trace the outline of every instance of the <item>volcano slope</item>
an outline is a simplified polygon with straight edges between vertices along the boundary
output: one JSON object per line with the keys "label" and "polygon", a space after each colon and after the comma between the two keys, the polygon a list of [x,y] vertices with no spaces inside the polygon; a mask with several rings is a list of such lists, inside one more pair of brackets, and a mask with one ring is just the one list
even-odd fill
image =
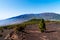
{"label": "volcano slope", "polygon": [[[0,35],[1,37],[0,37],[0,40],[5,40],[5,37],[7,40],[60,40],[60,22],[59,21],[45,21],[45,24],[46,24],[46,28],[47,29],[46,32],[42,33],[40,31],[38,26],[38,24],[40,22],[40,19],[36,20],[36,19],[34,19],[27,22],[21,23],[21,24],[8,25],[8,26],[2,27],[0,28]],[[25,30],[24,30],[25,32],[24,32],[23,33],[19,31],[18,33],[15,32],[16,30],[14,30],[17,27],[19,28],[18,26],[21,26],[21,25],[25,26]],[[1,30],[3,30],[2,32]],[[11,33],[13,34],[11,35]],[[10,35],[10,37],[8,35]],[[2,34],[2,37],[1,34]],[[25,24],[25,25],[24,25]],[[13,32],[14,31],[14,32]],[[8,36],[8,37],[7,37]]]}
{"label": "volcano slope", "polygon": [[29,34],[28,34],[25,36],[25,40],[60,40],[60,22],[52,21],[48,22],[44,22],[46,23],[46,30],[47,28],[46,32],[42,33],[40,32],[38,27],[37,24],[32,25],[28,25],[26,28],[26,29]]}

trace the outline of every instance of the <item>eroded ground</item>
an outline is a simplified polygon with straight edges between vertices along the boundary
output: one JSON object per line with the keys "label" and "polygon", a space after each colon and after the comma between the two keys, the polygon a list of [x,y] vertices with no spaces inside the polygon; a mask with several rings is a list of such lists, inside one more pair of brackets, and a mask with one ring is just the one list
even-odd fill
{"label": "eroded ground", "polygon": [[[27,34],[24,40],[60,40],[60,23],[48,23],[48,24],[46,24],[46,27],[47,29],[45,33],[42,33],[39,31],[39,28],[36,25],[32,25],[30,28],[27,28],[28,29],[29,34]],[[31,28],[31,27],[33,27]],[[30,30],[31,29],[31,30]]]}
{"label": "eroded ground", "polygon": [[[17,40],[23,40],[21,39],[26,40],[60,40],[60,23],[47,23],[46,26],[47,29],[45,33],[41,33],[39,30],[39,29],[36,24],[34,25],[29,25],[27,26],[25,31],[28,33],[23,33],[23,37],[21,36],[22,34],[17,35],[19,36],[19,39]],[[0,37],[0,40],[4,40],[5,36],[13,30],[7,30],[9,29],[5,30],[3,31],[5,32],[0,32],[0,34],[3,34],[3,37]]]}

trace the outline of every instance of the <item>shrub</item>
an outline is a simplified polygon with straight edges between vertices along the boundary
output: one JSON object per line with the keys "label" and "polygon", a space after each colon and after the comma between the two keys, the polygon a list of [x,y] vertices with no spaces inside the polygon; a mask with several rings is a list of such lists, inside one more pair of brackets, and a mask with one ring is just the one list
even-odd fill
{"label": "shrub", "polygon": [[21,25],[23,24],[16,26],[15,25],[15,29],[14,27],[15,32],[23,32],[26,26],[24,25],[26,24]]}
{"label": "shrub", "polygon": [[40,23],[39,21],[39,28],[41,32],[44,32],[46,29],[44,21],[44,19],[41,19]]}
{"label": "shrub", "polygon": [[0,34],[0,38],[1,37],[4,35]]}

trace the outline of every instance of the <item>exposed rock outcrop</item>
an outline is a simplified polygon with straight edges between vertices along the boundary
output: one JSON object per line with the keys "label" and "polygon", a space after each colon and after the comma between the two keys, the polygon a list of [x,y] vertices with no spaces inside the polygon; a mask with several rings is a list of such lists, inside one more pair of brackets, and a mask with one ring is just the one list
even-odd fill
{"label": "exposed rock outcrop", "polygon": [[4,39],[7,40],[19,40],[18,35],[14,32],[12,31],[11,33],[7,35]]}

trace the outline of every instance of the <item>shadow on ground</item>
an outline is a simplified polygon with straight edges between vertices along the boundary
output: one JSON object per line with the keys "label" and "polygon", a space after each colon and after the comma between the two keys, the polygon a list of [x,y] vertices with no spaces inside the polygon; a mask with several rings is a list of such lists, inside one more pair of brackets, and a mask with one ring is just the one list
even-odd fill
{"label": "shadow on ground", "polygon": [[56,32],[55,30],[50,30],[52,31],[45,31],[45,33],[49,33]]}

